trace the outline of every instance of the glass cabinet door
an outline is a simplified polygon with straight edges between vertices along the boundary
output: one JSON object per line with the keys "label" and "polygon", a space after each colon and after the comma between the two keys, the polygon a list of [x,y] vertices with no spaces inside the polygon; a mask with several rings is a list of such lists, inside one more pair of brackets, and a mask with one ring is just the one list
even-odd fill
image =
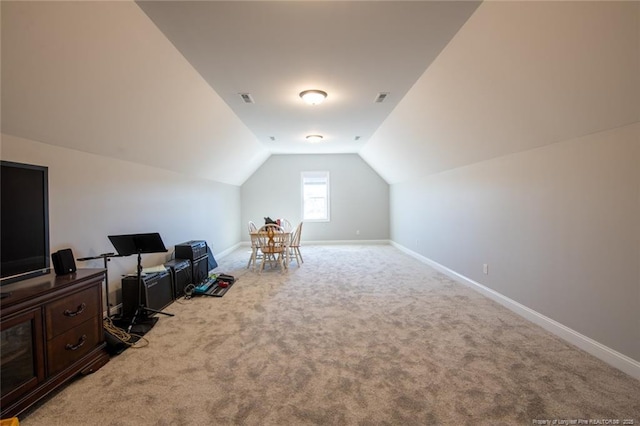
{"label": "glass cabinet door", "polygon": [[1,356],[0,363],[1,367],[0,375],[2,402],[3,407],[10,403],[38,384],[44,377],[43,361],[39,358],[42,335],[42,327],[40,310],[35,310],[1,322],[0,352]]}

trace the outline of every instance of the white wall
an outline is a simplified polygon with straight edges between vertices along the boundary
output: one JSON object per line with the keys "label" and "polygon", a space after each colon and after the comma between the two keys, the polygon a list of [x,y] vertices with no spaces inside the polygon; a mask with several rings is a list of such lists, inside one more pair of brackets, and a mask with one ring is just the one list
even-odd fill
{"label": "white wall", "polygon": [[294,226],[302,219],[301,182],[301,171],[330,171],[330,222],[305,222],[303,226],[302,241],[352,240],[377,240],[389,238],[389,185],[356,154],[336,154],[334,155],[272,155],[242,186],[242,240],[248,240],[246,225],[250,219],[259,226],[264,224],[264,217],[279,218],[287,218]]}
{"label": "white wall", "polygon": [[25,2],[1,1],[0,5],[2,45],[2,132],[67,148],[146,165],[187,175],[239,186],[269,155],[265,147],[139,7],[134,1],[65,1]]}
{"label": "white wall", "polygon": [[[240,187],[182,175],[174,172],[94,155],[2,134],[1,159],[5,160],[47,166],[49,173],[49,199],[50,247],[52,252],[67,247],[72,249],[75,257],[87,257],[115,251],[107,236],[134,233],[159,232],[169,252],[165,254],[143,254],[143,266],[152,266],[163,262],[169,258],[175,244],[194,239],[207,241],[215,255],[237,244],[240,239]],[[120,275],[136,271],[137,257],[113,258],[108,268],[111,294],[110,301],[119,303]],[[103,267],[102,259],[88,262],[77,262],[77,267]]]}
{"label": "white wall", "polygon": [[[640,123],[567,141],[520,153],[494,159],[404,183],[391,185],[391,235],[395,242],[445,266],[633,359],[640,360],[640,270],[638,260],[640,256]],[[489,264],[489,275],[482,274],[484,263]]]}
{"label": "white wall", "polygon": [[[385,121],[360,153],[391,185],[391,237],[393,241],[624,355],[640,361],[640,183],[640,36],[640,2],[575,2],[483,2]],[[482,273],[482,264],[489,263],[489,276]]]}
{"label": "white wall", "polygon": [[484,1],[393,111],[359,153],[388,183],[396,183],[470,164],[637,122],[640,118],[640,1]]}

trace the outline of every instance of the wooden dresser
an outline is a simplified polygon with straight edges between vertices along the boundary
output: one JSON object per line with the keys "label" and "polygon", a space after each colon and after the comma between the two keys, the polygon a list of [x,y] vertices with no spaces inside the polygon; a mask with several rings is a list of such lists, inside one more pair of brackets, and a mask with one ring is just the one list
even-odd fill
{"label": "wooden dresser", "polygon": [[1,418],[16,416],[36,402],[78,374],[87,374],[97,370],[109,360],[105,345],[102,321],[103,317],[102,289],[106,275],[104,269],[80,269],[74,273],[61,276],[50,274],[0,287],[2,293],[9,292],[9,296],[0,300],[0,320],[1,342],[0,350]]}

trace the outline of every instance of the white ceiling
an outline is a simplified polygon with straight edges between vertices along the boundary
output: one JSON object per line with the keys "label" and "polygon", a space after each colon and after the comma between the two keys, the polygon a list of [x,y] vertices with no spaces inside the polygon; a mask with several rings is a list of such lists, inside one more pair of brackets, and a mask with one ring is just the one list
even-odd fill
{"label": "white ceiling", "polygon": [[[325,2],[309,1],[295,2],[139,1],[138,5],[271,153],[357,153],[478,6],[479,2]],[[305,89],[322,89],[330,95],[320,106],[307,106],[298,95]],[[305,142],[305,135],[318,134],[325,136],[322,144],[313,144]],[[256,103],[245,104],[238,93],[250,93]],[[373,102],[379,92],[389,93],[383,103]]]}
{"label": "white ceiling", "polygon": [[[640,121],[640,2],[588,2],[330,1],[193,1],[1,1],[2,37],[2,133],[239,186],[273,153],[329,153],[356,152],[390,184]],[[311,107],[301,103],[298,92],[316,87],[330,93],[324,104]],[[321,133],[327,138],[321,145],[304,143],[305,134]],[[251,92],[256,104],[241,104],[238,92]],[[381,105],[373,102],[378,91],[391,93]]]}

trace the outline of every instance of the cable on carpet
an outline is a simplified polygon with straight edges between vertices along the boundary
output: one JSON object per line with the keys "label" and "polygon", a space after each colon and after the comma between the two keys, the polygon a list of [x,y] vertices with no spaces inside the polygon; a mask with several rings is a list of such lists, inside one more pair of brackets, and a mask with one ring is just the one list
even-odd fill
{"label": "cable on carpet", "polygon": [[[114,337],[123,343],[130,347],[135,349],[144,347],[149,345],[149,340],[141,335],[126,332],[124,329],[118,327],[112,322],[111,318],[106,317],[103,321],[103,327]],[[132,342],[132,338],[137,338],[136,342]]]}

